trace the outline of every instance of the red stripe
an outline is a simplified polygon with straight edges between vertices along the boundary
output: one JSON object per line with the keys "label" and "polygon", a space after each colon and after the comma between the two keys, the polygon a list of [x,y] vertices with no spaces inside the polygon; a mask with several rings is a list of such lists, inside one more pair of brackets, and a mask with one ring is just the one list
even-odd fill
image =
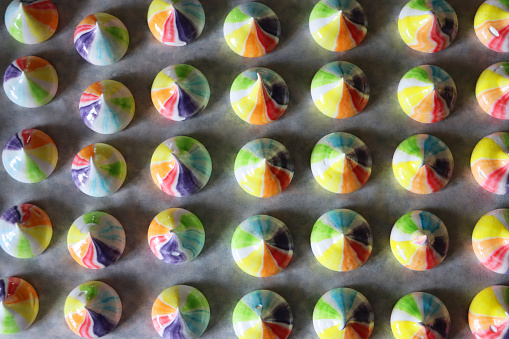
{"label": "red stripe", "polygon": [[431,123],[433,123],[442,120],[444,117],[444,112],[445,104],[442,98],[438,95],[437,91],[434,91],[434,104]]}
{"label": "red stripe", "polygon": [[99,96],[90,93],[86,93],[86,92],[82,94],[80,101],[95,101],[99,99]]}
{"label": "red stripe", "polygon": [[78,331],[79,335],[85,338],[91,338],[90,334],[90,329],[92,325],[92,323],[88,312],[86,311],[85,310],[86,313],[84,321],[80,326],[78,329]]}
{"label": "red stripe", "polygon": [[355,88],[349,84],[345,82],[348,91],[351,97],[352,103],[354,106],[357,112],[360,112],[366,106],[368,99],[359,91]]}
{"label": "red stripe", "polygon": [[507,176],[507,172],[509,168],[509,163],[507,163],[507,164],[492,172],[487,175],[486,179],[483,184],[490,192],[496,192],[498,191],[498,187],[501,183],[505,188],[506,184],[506,183],[501,181]]}
{"label": "red stripe", "polygon": [[88,166],[90,164],[89,160],[87,160],[83,158],[78,154],[74,159],[72,165],[75,166],[81,167],[82,166]]}
{"label": "red stripe", "polygon": [[432,52],[437,52],[445,48],[446,46],[446,39],[443,35],[437,23],[437,19],[434,17],[431,19],[433,20],[430,35],[431,39],[436,43],[436,47],[434,48]]}
{"label": "red stripe", "polygon": [[284,252],[274,247],[269,244],[266,244],[266,246],[269,251],[279,267],[283,269],[287,266],[291,259],[291,257],[288,252]]}
{"label": "red stripe", "polygon": [[179,170],[179,166],[175,161],[175,165],[167,174],[162,180],[161,189],[166,193],[171,195],[175,195],[175,193],[171,187],[173,183],[175,183],[177,179]]}
{"label": "red stripe", "polygon": [[97,269],[102,268],[94,263],[94,259],[95,255],[94,256],[95,250],[94,245],[92,241],[93,240],[90,240],[89,245],[85,254],[82,259],[82,261],[88,268],[92,268]]}
{"label": "red stripe", "polygon": [[175,9],[171,10],[168,17],[164,23],[163,28],[162,41],[163,43],[174,42],[175,40],[176,33],[175,24],[176,17],[175,16]]}
{"label": "red stripe", "polygon": [[499,36],[492,39],[488,45],[490,49],[501,52],[503,52],[503,48],[506,40],[509,33],[509,26],[506,26],[499,31],[498,30]]}
{"label": "red stripe", "polygon": [[[264,325],[268,327],[273,333],[275,336],[275,338],[281,339],[285,339],[290,335],[291,331],[292,330],[285,326],[275,323],[264,322]],[[265,338],[265,337],[266,336],[262,337]]]}
{"label": "red stripe", "polygon": [[443,186],[442,182],[439,180],[435,172],[432,170],[426,165],[425,167],[426,171],[426,176],[427,182],[433,192],[440,190]]}
{"label": "red stripe", "polygon": [[256,31],[257,33],[257,37],[260,43],[264,48],[266,53],[268,53],[273,50],[276,46],[277,42],[274,38],[270,37],[267,33],[260,28],[256,22],[255,24]]}
{"label": "red stripe", "polygon": [[507,107],[509,100],[509,93],[506,92],[506,93],[501,96],[496,102],[491,112],[491,115],[496,118],[505,120],[506,118],[507,120]]}
{"label": "red stripe", "polygon": [[498,270],[502,266],[503,266],[506,261],[505,259],[509,250],[509,245],[505,245],[500,247],[489,256],[483,263],[484,265],[493,270]]}
{"label": "red stripe", "polygon": [[434,253],[433,249],[432,249],[428,247],[426,249],[426,269],[430,269],[435,267],[438,263],[438,261],[435,256]]}
{"label": "red stripe", "polygon": [[359,334],[359,338],[369,338],[370,334],[371,334],[372,330],[368,325],[362,323],[352,322],[347,325],[349,326],[353,329]]}
{"label": "red stripe", "polygon": [[76,39],[76,37],[87,31],[89,31],[93,29],[95,27],[91,25],[79,25],[76,29],[74,33],[74,39]]}
{"label": "red stripe", "polygon": [[371,252],[371,251],[362,244],[352,239],[347,239],[348,243],[352,249],[353,249],[357,256],[360,261],[364,263],[368,258]]}
{"label": "red stripe", "polygon": [[366,32],[360,29],[354,24],[346,17],[344,17],[344,21],[349,31],[351,36],[357,45],[364,39]]}
{"label": "red stripe", "polygon": [[268,115],[269,120],[273,121],[276,120],[284,113],[285,109],[281,109],[277,104],[268,94],[264,85],[263,88],[263,94],[266,107],[267,117]]}
{"label": "red stripe", "polygon": [[276,177],[280,184],[281,190],[281,191],[285,190],[288,186],[291,180],[291,176],[290,175],[286,170],[276,167],[272,165],[268,164],[268,166],[272,174]]}
{"label": "red stripe", "polygon": [[175,86],[176,88],[173,93],[166,101],[161,109],[161,114],[166,117],[171,119],[175,114],[175,112],[174,108],[175,108],[178,101],[180,88],[177,86]]}
{"label": "red stripe", "polygon": [[56,9],[56,8],[52,2],[48,0],[45,1],[37,2],[31,4],[25,5],[23,6],[25,7],[34,10],[52,10]]}

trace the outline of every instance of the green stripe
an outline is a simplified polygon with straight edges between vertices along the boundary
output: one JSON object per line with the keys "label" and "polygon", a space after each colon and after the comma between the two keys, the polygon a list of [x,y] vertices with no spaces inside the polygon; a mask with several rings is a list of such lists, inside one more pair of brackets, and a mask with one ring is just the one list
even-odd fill
{"label": "green stripe", "polygon": [[208,306],[208,302],[207,301],[202,294],[194,290],[188,295],[186,302],[181,308],[182,312],[187,312],[195,310],[203,309],[205,305]]}
{"label": "green stripe", "polygon": [[259,163],[261,159],[257,157],[250,152],[246,150],[241,149],[236,157],[234,169],[235,171],[242,167],[251,165]]}
{"label": "green stripe", "polygon": [[86,302],[88,303],[97,296],[98,292],[97,283],[95,282],[88,282],[90,283],[85,283],[79,286],[79,290],[86,293]]}
{"label": "green stripe", "polygon": [[27,179],[31,182],[38,182],[46,178],[46,175],[32,159],[27,155],[26,160],[26,171]]}
{"label": "green stripe", "polygon": [[328,239],[341,236],[342,234],[320,220],[318,220],[315,224],[312,231],[311,238],[311,242],[317,242]]}
{"label": "green stripe", "polygon": [[425,69],[424,69],[420,67],[415,67],[404,75],[403,78],[406,79],[410,78],[414,78],[422,82],[431,83],[433,83]]}
{"label": "green stripe", "polygon": [[503,3],[505,6],[509,8],[509,0],[499,0],[499,2]]}
{"label": "green stripe", "polygon": [[233,323],[243,322],[248,321],[255,321],[259,320],[259,318],[257,314],[244,303],[245,302],[240,301],[237,305],[234,310],[233,319]]}
{"label": "green stripe", "polygon": [[30,258],[34,257],[34,256],[31,249],[30,244],[27,238],[23,235],[20,236],[18,244],[16,248],[16,256],[20,258]]}
{"label": "green stripe", "polygon": [[24,41],[21,28],[20,30],[15,27],[22,27],[22,14],[20,11],[17,16],[12,25],[12,26],[9,27],[9,32],[17,41],[24,42]]}
{"label": "green stripe", "polygon": [[103,29],[111,35],[120,43],[126,47],[129,45],[129,36],[127,30],[119,27],[103,27]]}
{"label": "green stripe", "polygon": [[416,224],[412,218],[412,214],[411,212],[402,216],[396,223],[396,227],[401,231],[408,234],[413,234],[416,230],[417,232],[418,228]]}
{"label": "green stripe", "polygon": [[428,11],[432,9],[426,4],[426,0],[412,0],[412,1],[408,3],[408,6],[414,9],[424,11]]}
{"label": "green stripe", "polygon": [[87,224],[92,224],[90,223],[99,224],[100,222],[100,220],[102,216],[106,215],[106,213],[97,211],[93,211],[95,212],[90,212],[83,215],[84,222]]}
{"label": "green stripe", "polygon": [[413,136],[408,138],[399,145],[398,148],[402,151],[408,154],[413,155],[417,157],[422,158],[422,156],[421,151],[417,143],[417,136]]}
{"label": "green stripe", "polygon": [[338,12],[337,10],[332,8],[328,6],[324,3],[319,1],[312,11],[310,17],[310,21],[321,18],[324,18],[332,16],[337,14]]}
{"label": "green stripe", "polygon": [[50,101],[49,100],[49,93],[28,77],[26,77],[29,88],[31,93],[34,98],[34,101],[41,104],[45,104]]}
{"label": "green stripe", "polygon": [[256,82],[258,80],[254,80],[250,78],[240,75],[235,80],[232,86],[232,91],[236,91],[248,89],[253,86]]}
{"label": "green stripe", "polygon": [[193,214],[190,213],[188,214],[181,215],[180,220],[180,225],[176,228],[179,230],[185,230],[193,228],[199,229],[203,230],[203,226],[200,220]]}
{"label": "green stripe", "polygon": [[0,330],[0,334],[14,334],[19,332],[20,330],[16,322],[14,317],[9,311],[5,309],[5,306],[4,306],[0,304],[0,307],[4,307],[5,313],[4,314],[3,319],[1,323]]}
{"label": "green stripe", "polygon": [[422,316],[418,306],[413,296],[414,295],[409,294],[400,299],[395,306],[395,309],[398,309],[404,312],[409,314],[420,321],[423,321]]}
{"label": "green stripe", "polygon": [[320,69],[316,74],[312,80],[311,89],[330,84],[339,82],[341,79],[336,75],[329,72],[327,72],[322,69]]}
{"label": "green stripe", "polygon": [[180,152],[180,155],[187,153],[192,149],[197,142],[198,141],[194,139],[189,137],[181,136],[177,136],[179,137],[175,137],[174,141],[176,144]]}
{"label": "green stripe", "polygon": [[338,150],[326,144],[319,144],[314,147],[311,157],[311,162],[312,164],[323,161],[323,159],[330,158],[334,158],[338,157],[343,153]]}
{"label": "green stripe", "polygon": [[240,228],[235,231],[235,232],[233,236],[232,243],[232,248],[236,249],[243,248],[255,245],[260,243],[260,239],[259,239],[251,234],[246,232]]}
{"label": "green stripe", "polygon": [[509,288],[505,286],[502,287],[502,292],[505,303],[507,306],[509,303]]}
{"label": "green stripe", "polygon": [[97,166],[101,169],[105,171],[111,176],[119,178],[125,176],[126,174],[126,167],[124,163],[120,161],[111,164],[101,165]]}
{"label": "green stripe", "polygon": [[188,78],[190,74],[194,71],[195,68],[189,65],[181,64],[177,64],[179,65],[175,65],[174,70],[177,75],[177,76],[179,79],[180,80]]}
{"label": "green stripe", "polygon": [[134,110],[134,99],[131,97],[128,97],[124,98],[110,98],[109,101],[115,105],[126,111],[131,112],[135,111]]}
{"label": "green stripe", "polygon": [[322,298],[320,298],[314,309],[313,316],[314,319],[342,319],[342,318],[341,314]]}
{"label": "green stripe", "polygon": [[251,18],[251,17],[245,14],[237,7],[235,7],[228,15],[225,21],[225,23],[231,23],[242,22],[247,20]]}
{"label": "green stripe", "polygon": [[509,133],[503,133],[499,134],[502,141],[505,146],[509,149]]}

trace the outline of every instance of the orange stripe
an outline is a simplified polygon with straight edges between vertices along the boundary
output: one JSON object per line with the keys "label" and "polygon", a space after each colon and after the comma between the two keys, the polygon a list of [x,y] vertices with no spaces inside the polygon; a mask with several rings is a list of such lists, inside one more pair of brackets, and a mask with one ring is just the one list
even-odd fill
{"label": "orange stripe", "polygon": [[336,117],[337,118],[346,118],[354,116],[358,113],[357,112],[353,104],[352,99],[352,98],[348,89],[348,85],[345,80],[343,83],[342,94],[341,99],[338,104],[338,111]]}
{"label": "orange stripe", "polygon": [[497,88],[486,90],[479,94],[477,97],[479,104],[485,112],[491,112],[492,108],[502,96],[506,93],[507,93],[507,89],[505,92],[502,88],[497,87]]}
{"label": "orange stripe", "polygon": [[342,263],[341,268],[344,271],[349,271],[359,267],[360,261],[357,256],[356,253],[351,247],[348,240],[344,239],[343,254],[343,259]]}
{"label": "orange stripe", "polygon": [[353,161],[349,159],[345,159],[345,162],[342,175],[344,177],[342,178],[341,189],[340,187],[342,193],[348,193],[352,192],[356,190],[361,186],[358,181],[356,176],[352,168],[353,166],[357,166],[357,164],[352,162]]}
{"label": "orange stripe", "polygon": [[162,40],[162,33],[164,29],[164,25],[167,19],[170,15],[170,13],[173,9],[173,7],[171,7],[167,10],[165,10],[157,13],[152,16],[149,21],[149,27],[154,36],[160,41]]}
{"label": "orange stripe", "polygon": [[414,109],[413,113],[411,117],[419,122],[428,123],[433,119],[433,116],[430,116],[434,109],[434,100],[436,93],[434,90],[429,93],[426,96]]}
{"label": "orange stripe", "polygon": [[487,45],[495,38],[491,32],[489,27],[491,27],[495,28],[498,32],[506,28],[509,24],[509,19],[502,19],[504,20],[489,21],[483,22],[483,24],[475,28],[476,32],[480,31],[482,33],[477,35],[479,39],[484,45]]}
{"label": "orange stripe", "polygon": [[104,91],[104,87],[100,81],[98,81],[87,88],[87,92],[94,95],[98,96],[102,95]]}
{"label": "orange stripe", "polygon": [[415,38],[416,44],[409,46],[419,51],[427,52],[431,52],[435,48],[434,41],[429,38],[431,31],[433,27],[433,20],[434,20],[431,16],[426,22],[423,27],[422,27],[416,32],[416,36]]}
{"label": "orange stripe", "polygon": [[162,235],[166,235],[169,231],[169,229],[161,224],[155,220],[153,220],[150,224],[148,232],[148,239],[149,239],[154,236]]}
{"label": "orange stripe", "polygon": [[426,166],[422,166],[419,170],[410,184],[410,188],[413,192],[424,193],[422,194],[427,194],[432,192],[432,190],[429,186],[427,180],[427,170]]}
{"label": "orange stripe", "polygon": [[[502,160],[491,159],[487,160],[477,160],[472,167],[472,172],[476,180],[481,183],[485,181],[487,176],[488,176],[493,172],[499,169],[507,164],[509,160]],[[486,177],[482,177],[480,173],[484,174]]]}
{"label": "orange stripe", "polygon": [[265,52],[258,39],[256,27],[255,28],[256,23],[253,22],[251,25],[251,28],[245,43],[244,52],[242,55],[246,57],[257,57],[265,54]]}
{"label": "orange stripe", "polygon": [[336,41],[336,47],[333,49],[338,52],[345,51],[351,49],[356,46],[355,42],[352,38],[347,26],[343,15],[341,15],[339,23],[340,27]]}
{"label": "orange stripe", "polygon": [[87,317],[86,310],[84,309],[77,312],[66,315],[66,321],[69,326],[77,335],[81,326],[84,322],[86,317]]}
{"label": "orange stripe", "polygon": [[[474,251],[478,257],[482,258],[484,260],[490,257],[496,250],[500,248],[501,242],[504,238],[490,238],[492,239],[488,239],[479,241],[474,241],[473,244]],[[480,248],[484,249],[481,251],[478,249]]]}
{"label": "orange stripe", "polygon": [[260,276],[262,277],[266,277],[271,276],[281,271],[280,270],[280,269],[272,256],[266,245],[264,244],[263,264],[260,272]]}
{"label": "orange stripe", "polygon": [[168,315],[176,312],[176,310],[172,307],[161,301],[158,297],[154,303],[152,310],[152,317],[159,316],[166,316]]}
{"label": "orange stripe", "polygon": [[252,112],[249,120],[253,124],[259,125],[263,125],[269,123],[269,121],[267,118],[267,108],[265,102],[265,89],[263,83],[260,82],[255,105]]}
{"label": "orange stripe", "polygon": [[265,168],[263,180],[263,185],[262,197],[270,197],[275,195],[281,192],[279,182],[274,174],[272,173],[268,164],[265,164]]}
{"label": "orange stripe", "polygon": [[427,247],[423,246],[418,248],[416,252],[414,254],[410,263],[406,265],[406,267],[410,267],[415,270],[422,270],[426,269],[427,265],[426,258],[426,248]]}

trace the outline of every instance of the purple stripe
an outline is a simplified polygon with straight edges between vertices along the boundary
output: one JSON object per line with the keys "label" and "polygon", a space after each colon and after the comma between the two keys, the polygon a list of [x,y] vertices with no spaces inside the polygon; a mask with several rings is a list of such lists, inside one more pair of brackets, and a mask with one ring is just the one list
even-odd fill
{"label": "purple stripe", "polygon": [[90,238],[93,244],[96,252],[97,261],[104,265],[106,267],[117,261],[121,257],[121,253],[115,249],[109,246],[103,242],[94,238]]}
{"label": "purple stripe", "polygon": [[184,333],[183,329],[183,325],[180,313],[178,313],[171,323],[164,329],[162,337],[165,339],[183,339],[187,338]]}
{"label": "purple stripe", "polygon": [[278,82],[268,86],[270,86],[270,91],[272,99],[278,104],[281,105],[288,105],[289,99],[289,92],[287,87],[285,83]]}
{"label": "purple stripe", "polygon": [[178,87],[178,92],[179,96],[178,101],[178,116],[183,118],[185,120],[195,115],[200,112],[198,105],[187,92]]}
{"label": "purple stripe", "polygon": [[163,261],[169,264],[178,265],[184,263],[188,257],[184,253],[179,250],[179,243],[175,234],[173,234],[169,241],[160,248],[160,252],[163,258]]}
{"label": "purple stripe", "polygon": [[190,42],[196,39],[198,35],[196,28],[192,22],[184,15],[177,10],[175,10],[175,24],[178,31],[179,39],[186,43]]}
{"label": "purple stripe", "polygon": [[92,127],[92,122],[96,119],[99,111],[100,111],[102,104],[101,100],[97,100],[92,103],[86,106],[83,106],[79,108],[81,117],[83,121],[88,127]]}
{"label": "purple stripe", "polygon": [[21,150],[23,147],[23,142],[18,133],[17,133],[9,139],[9,141],[5,144],[4,149],[5,150]]}
{"label": "purple stripe", "polygon": [[116,324],[113,324],[105,315],[92,311],[94,310],[87,309],[88,312],[93,321],[93,333],[98,336],[96,337],[101,337],[107,334],[116,327]]}
{"label": "purple stripe", "polygon": [[269,164],[286,169],[293,172],[294,170],[294,165],[293,161],[289,152],[285,150],[286,151],[281,151],[276,153],[275,155],[268,159],[267,159]]}
{"label": "purple stripe", "polygon": [[202,187],[201,183],[196,178],[190,169],[189,169],[181,163],[177,156],[175,156],[175,162],[177,163],[179,172],[177,180],[176,190],[183,196],[188,196],[193,194],[199,191]]}
{"label": "purple stripe", "polygon": [[17,206],[14,206],[10,208],[2,215],[1,219],[6,221],[12,224],[19,223],[22,221],[22,216],[20,211]]}
{"label": "purple stripe", "polygon": [[6,82],[11,79],[14,78],[21,76],[22,72],[20,69],[13,64],[10,64],[4,74],[4,80],[2,81]]}
{"label": "purple stripe", "polygon": [[72,178],[75,184],[79,187],[86,183],[88,181],[88,177],[90,169],[90,168],[91,167],[87,166],[79,169],[72,169]]}
{"label": "purple stripe", "polygon": [[5,299],[7,291],[6,290],[5,281],[4,279],[0,279],[0,301],[3,301]]}
{"label": "purple stripe", "polygon": [[89,53],[91,45],[93,42],[95,37],[96,27],[95,27],[89,31],[84,33],[78,37],[78,38],[75,42],[75,46],[80,55],[87,59],[87,57]]}

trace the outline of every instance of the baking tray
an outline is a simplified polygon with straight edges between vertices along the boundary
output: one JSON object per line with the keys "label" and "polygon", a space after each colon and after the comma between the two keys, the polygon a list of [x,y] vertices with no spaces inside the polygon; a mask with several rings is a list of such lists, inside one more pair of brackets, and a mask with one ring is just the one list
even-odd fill
{"label": "baking tray", "polygon": [[[40,311],[35,323],[27,330],[11,338],[75,338],[65,322],[63,308],[68,293],[79,284],[91,280],[100,280],[112,286],[122,298],[123,312],[119,326],[108,336],[112,338],[159,338],[151,323],[151,307],[158,294],[174,284],[189,284],[201,290],[210,302],[211,320],[203,338],[235,338],[231,320],[234,307],[243,295],[257,289],[272,289],[289,302],[295,318],[291,338],[316,338],[312,323],[312,311],[320,296],[328,290],[342,286],[355,288],[367,297],[374,309],[375,323],[372,338],[391,338],[390,313],[397,300],[412,291],[427,291],[439,297],[447,307],[452,317],[451,338],[473,338],[468,328],[467,315],[470,301],[481,289],[494,284],[509,284],[509,277],[490,272],[478,262],[472,250],[471,235],[474,225],[481,216],[496,208],[509,207],[509,198],[492,194],[479,187],[472,176],[469,166],[471,151],[481,138],[493,132],[509,130],[508,122],[492,118],[482,111],[476,101],[474,91],[477,78],[486,67],[498,61],[509,61],[508,55],[490,51],[477,40],[473,30],[473,18],[481,0],[449,0],[459,18],[459,33],[450,47],[438,53],[429,55],[411,50],[400,39],[397,28],[397,17],[406,0],[361,1],[369,20],[368,34],[360,46],[343,53],[328,52],[317,45],[309,34],[308,21],[315,0],[263,0],[280,18],[282,29],[280,43],[273,52],[261,58],[247,59],[234,54],[225,43],[222,30],[225,17],[234,6],[247,1],[201,0],[207,17],[205,28],[198,40],[185,47],[165,47],[151,35],[146,20],[149,0],[53,0],[59,11],[60,21],[55,35],[45,43],[24,46],[11,38],[3,24],[0,30],[0,70],[4,70],[17,57],[34,54],[51,62],[59,74],[59,88],[55,99],[42,108],[26,109],[15,105],[0,92],[0,141],[3,145],[14,133],[26,128],[38,128],[49,134],[58,145],[59,159],[56,170],[48,179],[36,184],[25,184],[15,181],[0,167],[0,211],[21,202],[34,203],[45,210],[53,223],[54,233],[50,246],[41,256],[26,260],[12,258],[0,250],[0,276],[19,276],[34,286],[40,297]],[[322,214],[334,208],[350,208],[364,216],[372,227],[374,238],[373,252],[364,266],[351,272],[337,273],[322,267],[312,254],[309,238],[313,224]],[[281,274],[263,279],[248,276],[235,265],[230,249],[232,234],[239,223],[254,214],[268,214],[281,220],[290,228],[295,246],[293,260]],[[310,168],[310,157],[313,146],[324,135],[338,131],[349,132],[361,138],[371,150],[373,160],[372,175],[365,186],[352,194],[337,195],[324,190],[314,181]],[[194,137],[206,146],[212,158],[213,170],[209,183],[199,194],[185,198],[173,198],[160,191],[151,180],[149,169],[150,157],[159,143],[177,134]],[[451,182],[438,193],[422,196],[406,191],[395,182],[391,167],[393,153],[399,143],[407,137],[419,133],[429,133],[443,140],[453,152],[455,167]],[[414,272],[401,266],[392,255],[389,244],[390,229],[399,217],[413,209],[424,209],[439,216],[448,228],[450,239],[449,254],[442,264],[430,271]],[[236,183],[233,170],[236,153],[246,142],[261,137],[273,138],[286,145],[295,160],[295,177],[285,192],[273,198],[259,199],[246,194]],[[403,113],[397,101],[397,84],[406,71],[421,64],[435,64],[451,74],[458,88],[458,99],[452,114],[443,121],[431,125],[415,122]],[[246,69],[255,66],[268,67],[281,75],[289,86],[290,100],[287,112],[277,122],[259,127],[246,124],[234,114],[229,103],[229,89],[236,76]],[[369,103],[361,114],[345,120],[330,119],[316,110],[310,95],[310,81],[320,66],[335,60],[353,62],[367,74],[371,88]],[[68,228],[77,217],[92,210],[102,210],[115,216],[125,228],[127,239],[125,252],[117,263],[103,270],[88,270],[77,265],[68,253],[66,242]],[[182,122],[172,122],[160,116],[151,103],[150,88],[156,73],[174,63],[187,63],[200,69],[208,79],[211,89],[210,101],[205,111],[195,118]],[[201,218],[206,234],[205,248],[195,261],[179,267],[167,265],[153,256],[147,243],[147,226],[157,213],[169,207],[184,207]],[[136,104],[135,117],[126,130],[113,135],[100,135],[88,129],[81,121],[78,109],[79,96],[91,83],[105,79],[121,81],[132,91]],[[120,150],[127,162],[127,178],[122,188],[110,197],[94,198],[81,193],[71,181],[71,160],[80,149],[94,142],[105,142]],[[73,48],[73,31],[82,18],[96,12],[107,12],[121,19],[129,30],[130,44],[126,55],[117,64],[101,67],[88,64]],[[9,1],[1,0],[0,13],[4,13]]]}

